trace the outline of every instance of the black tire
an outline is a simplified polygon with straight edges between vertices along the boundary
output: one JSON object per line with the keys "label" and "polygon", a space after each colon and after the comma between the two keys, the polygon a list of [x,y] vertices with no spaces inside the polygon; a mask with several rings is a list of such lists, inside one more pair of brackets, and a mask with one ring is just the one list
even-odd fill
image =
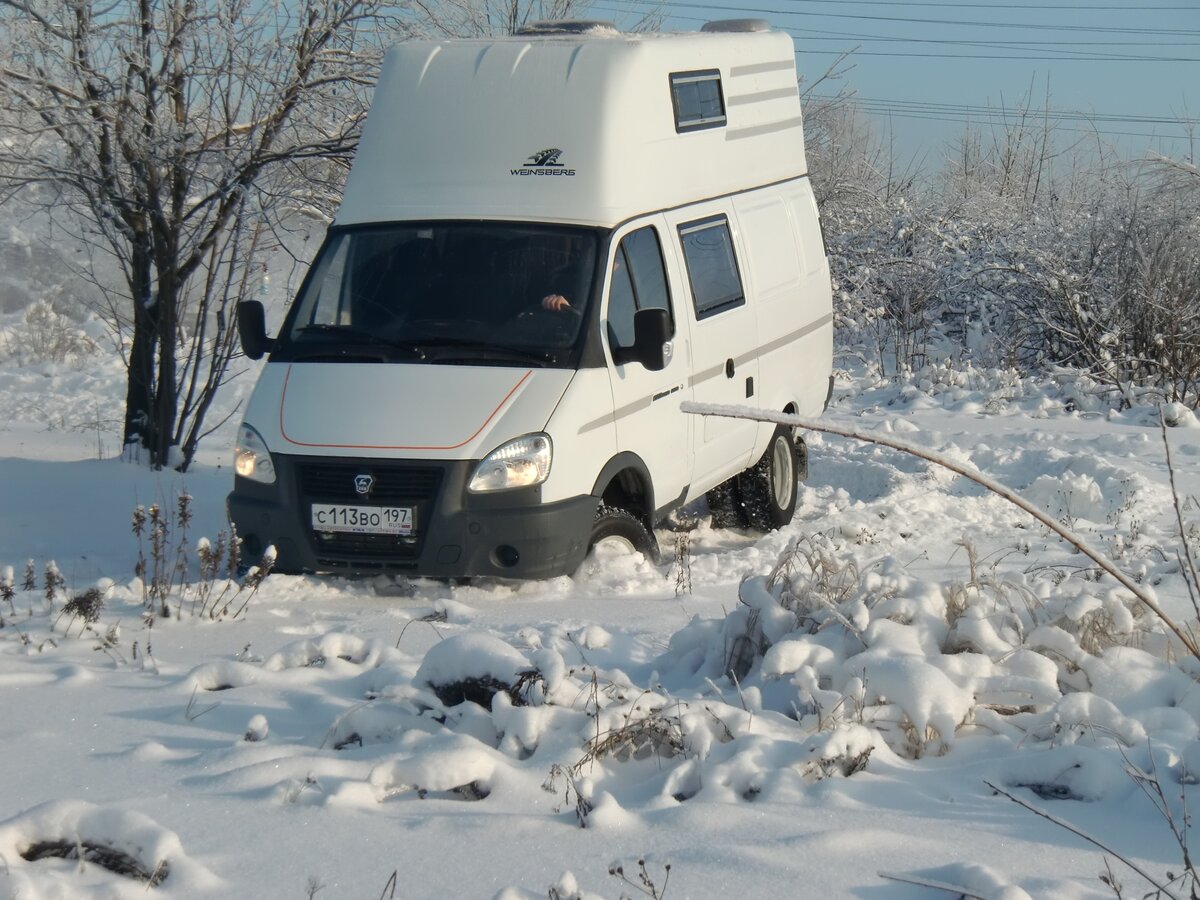
{"label": "black tire", "polygon": [[778,426],[760,461],[739,475],[738,480],[743,509],[751,527],[764,532],[775,530],[791,522],[794,514],[797,500],[798,458],[790,427]]}
{"label": "black tire", "polygon": [[627,544],[630,549],[641,553],[651,562],[657,564],[660,560],[660,553],[657,540],[638,517],[621,508],[608,506],[602,503],[598,508],[592,527],[588,548],[588,556],[591,556],[596,546],[603,541],[614,540]]}
{"label": "black tire", "polygon": [[729,479],[706,493],[706,499],[711,515],[711,527],[718,529],[723,528],[735,528],[744,529],[750,527],[743,503],[737,476]]}

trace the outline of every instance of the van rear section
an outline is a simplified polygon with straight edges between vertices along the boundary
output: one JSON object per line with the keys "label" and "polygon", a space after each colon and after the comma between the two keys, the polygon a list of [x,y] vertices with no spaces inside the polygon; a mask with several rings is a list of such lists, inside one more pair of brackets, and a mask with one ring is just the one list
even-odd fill
{"label": "van rear section", "polygon": [[574,572],[594,543],[616,541],[656,558],[655,524],[671,510],[704,496],[722,524],[776,528],[791,518],[801,458],[794,436],[769,426],[687,416],[679,410],[683,400],[747,404],[811,415],[823,409],[832,366],[832,316],[828,268],[803,150],[803,133],[791,40],[767,30],[733,33],[716,26],[707,33],[635,36],[595,27],[492,40],[405,43],[389,53],[341,208],[276,334],[268,339],[262,305],[241,303],[238,328],[248,357],[269,355],[240,428],[229,514],[249,558],[274,545],[279,571],[539,578]]}

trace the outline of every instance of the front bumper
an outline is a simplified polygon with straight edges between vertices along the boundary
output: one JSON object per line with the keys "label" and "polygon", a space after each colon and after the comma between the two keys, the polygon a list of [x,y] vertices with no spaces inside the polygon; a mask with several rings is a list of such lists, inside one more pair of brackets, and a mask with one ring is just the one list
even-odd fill
{"label": "front bumper", "polygon": [[[588,495],[543,505],[540,486],[487,494],[469,494],[465,486],[478,461],[445,462],[287,456],[275,455],[276,483],[264,485],[238,478],[227,502],[228,515],[243,543],[245,561],[252,564],[268,545],[276,547],[276,572],[331,572],[358,575],[387,573],[431,577],[496,577],[529,579],[553,577],[575,571],[585,556],[599,498]],[[312,503],[366,504],[413,507],[417,526],[412,536],[368,535],[314,532],[309,523]],[[369,498],[356,494],[353,480],[360,474],[371,474],[375,486]]]}

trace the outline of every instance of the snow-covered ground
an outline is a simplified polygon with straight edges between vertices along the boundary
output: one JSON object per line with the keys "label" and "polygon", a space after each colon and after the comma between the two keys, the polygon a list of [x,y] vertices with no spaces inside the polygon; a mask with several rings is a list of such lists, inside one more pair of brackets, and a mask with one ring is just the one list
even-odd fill
{"label": "snow-covered ground", "polygon": [[[1180,847],[1137,773],[1153,776],[1178,824],[1200,768],[1200,665],[1169,645],[1155,621],[1087,560],[999,497],[922,460],[841,439],[810,436],[810,470],[792,526],[768,536],[710,529],[699,504],[693,531],[660,531],[664,565],[624,556],[597,560],[575,578],[516,585],[271,576],[256,589],[198,575],[199,540],[219,541],[236,416],[204,445],[192,473],[154,473],[114,458],[121,386],[119,366],[95,356],[82,363],[3,362],[0,371],[0,569],[12,567],[13,599],[0,604],[0,898],[220,897],[810,897],[914,898],[945,895],[900,879],[947,883],[978,897],[1108,897],[1105,858],[1132,897],[1152,890],[1147,880],[1078,836],[1008,799],[995,788],[1095,836],[1160,881],[1182,871]],[[1152,407],[1110,413],[1076,376],[1038,381],[945,363],[902,383],[873,380],[861,366],[840,375],[829,421],[883,431],[973,465],[1049,511],[1109,554],[1182,621],[1195,621],[1181,571],[1164,447]],[[168,619],[145,614],[149,584],[133,575],[139,552],[152,559],[147,533],[133,535],[132,511],[159,502],[167,512]],[[1200,428],[1188,411],[1168,433],[1183,498],[1200,496]],[[217,422],[251,386],[246,376],[222,397]],[[180,492],[192,497],[186,532],[175,517]],[[187,577],[171,577],[180,545],[187,555]],[[466,687],[491,703],[457,702]],[[46,588],[48,567],[65,586]]]}

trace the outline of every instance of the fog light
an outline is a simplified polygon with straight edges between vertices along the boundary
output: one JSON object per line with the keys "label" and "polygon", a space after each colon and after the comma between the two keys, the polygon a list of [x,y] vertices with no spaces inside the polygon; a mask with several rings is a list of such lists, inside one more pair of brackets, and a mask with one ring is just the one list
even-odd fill
{"label": "fog light", "polygon": [[509,545],[499,545],[493,552],[493,558],[496,564],[505,568],[510,568],[516,565],[519,561],[519,552],[513,547]]}

